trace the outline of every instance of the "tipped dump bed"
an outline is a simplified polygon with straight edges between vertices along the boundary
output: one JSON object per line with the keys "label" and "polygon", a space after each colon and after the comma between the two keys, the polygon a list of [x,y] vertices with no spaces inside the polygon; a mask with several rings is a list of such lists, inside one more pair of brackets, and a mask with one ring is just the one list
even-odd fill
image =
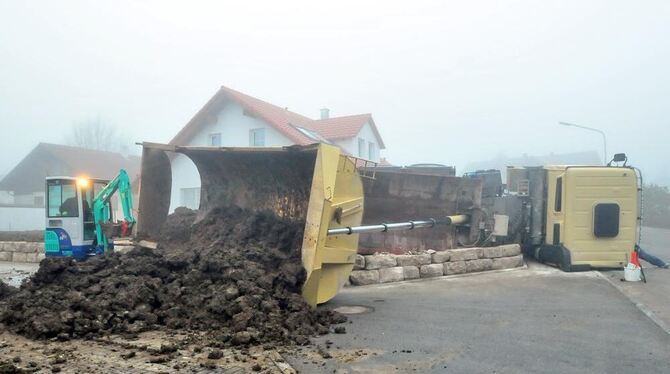
{"label": "tipped dump bed", "polygon": [[[482,181],[478,179],[436,174],[429,168],[402,169],[383,167],[374,168],[375,180],[364,179],[366,206],[363,224],[373,224],[381,222],[398,222],[431,217],[437,218],[468,213],[477,222],[476,211],[481,208]],[[365,254],[384,252],[400,254],[415,250],[444,250],[457,248],[459,240],[469,243],[473,241],[479,233],[478,225],[473,229],[456,225],[442,225],[430,230],[411,230],[360,234],[359,252]]]}
{"label": "tipped dump bed", "polygon": [[363,197],[362,184],[353,159],[341,154],[339,148],[323,144],[307,146],[276,147],[270,148],[185,147],[144,142],[143,149],[138,220],[138,238],[156,240],[169,212],[172,180],[170,160],[175,153],[180,153],[190,158],[198,169],[201,179],[201,196],[199,216],[203,217],[212,209],[234,206],[253,211],[271,211],[279,217],[305,221],[305,227],[302,248],[302,260],[307,276],[303,290],[303,295],[308,303],[315,305],[326,301],[333,297],[345,282],[353,266],[358,242],[358,235],[327,237],[327,229],[332,228],[360,225],[363,212]]}

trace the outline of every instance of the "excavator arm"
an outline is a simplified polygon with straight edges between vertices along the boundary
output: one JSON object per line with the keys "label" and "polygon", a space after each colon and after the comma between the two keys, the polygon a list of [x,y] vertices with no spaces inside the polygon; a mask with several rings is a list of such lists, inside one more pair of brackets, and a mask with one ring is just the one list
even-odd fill
{"label": "excavator arm", "polygon": [[114,193],[118,192],[120,202],[123,210],[124,220],[121,224],[121,228],[122,236],[128,235],[136,221],[132,213],[132,195],[130,179],[126,171],[122,168],[116,177],[107,184],[95,197],[93,201],[93,213],[96,229],[96,234],[98,246],[105,252],[109,249],[109,238],[105,233],[102,226],[109,218],[109,202]]}

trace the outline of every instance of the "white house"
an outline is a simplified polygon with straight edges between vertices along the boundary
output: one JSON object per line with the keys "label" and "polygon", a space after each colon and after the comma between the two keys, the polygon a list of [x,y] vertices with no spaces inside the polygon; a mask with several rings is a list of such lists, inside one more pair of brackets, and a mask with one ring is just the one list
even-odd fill
{"label": "white house", "polygon": [[[350,155],[375,162],[380,162],[380,151],[385,147],[371,114],[364,114],[330,118],[328,109],[321,109],[320,118],[315,120],[223,86],[172,140],[169,144],[197,146],[236,146],[240,147],[305,145],[321,142],[337,145]],[[200,195],[200,177],[194,164],[185,155],[176,155],[172,160],[172,184],[171,211],[180,206],[184,206],[195,209],[199,207]]]}

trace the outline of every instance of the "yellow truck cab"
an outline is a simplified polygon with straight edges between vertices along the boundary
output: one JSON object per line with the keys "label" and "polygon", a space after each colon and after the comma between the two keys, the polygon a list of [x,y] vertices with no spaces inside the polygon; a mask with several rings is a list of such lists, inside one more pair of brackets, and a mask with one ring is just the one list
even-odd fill
{"label": "yellow truck cab", "polygon": [[545,167],[547,178],[547,205],[545,246],[562,246],[569,258],[570,268],[585,265],[591,267],[622,267],[628,262],[629,256],[637,241],[639,218],[638,178],[634,169],[625,167]]}
{"label": "yellow truck cab", "polygon": [[528,199],[530,208],[528,234],[522,243],[528,252],[540,261],[556,264],[566,271],[587,270],[591,268],[619,268],[626,265],[638,239],[640,222],[640,188],[636,169],[630,167],[606,166],[544,166],[544,167],[508,168],[508,185]]}

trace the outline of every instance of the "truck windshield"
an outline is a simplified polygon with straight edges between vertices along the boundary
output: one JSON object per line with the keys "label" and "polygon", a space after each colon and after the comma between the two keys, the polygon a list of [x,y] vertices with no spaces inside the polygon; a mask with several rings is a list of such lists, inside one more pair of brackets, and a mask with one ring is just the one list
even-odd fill
{"label": "truck windshield", "polygon": [[47,180],[47,210],[48,217],[79,217],[76,185],[74,180],[59,179],[57,180]]}

